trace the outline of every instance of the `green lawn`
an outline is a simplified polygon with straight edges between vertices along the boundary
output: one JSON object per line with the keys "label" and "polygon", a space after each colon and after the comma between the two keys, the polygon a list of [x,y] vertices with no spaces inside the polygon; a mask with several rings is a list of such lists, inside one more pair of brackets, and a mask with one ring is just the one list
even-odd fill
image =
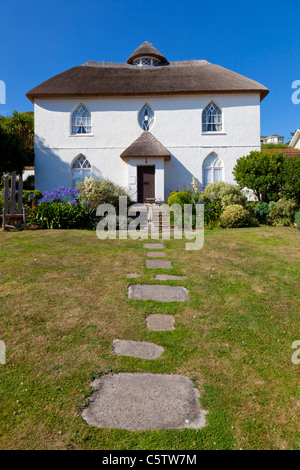
{"label": "green lawn", "polygon": [[[207,231],[203,250],[186,252],[184,240],[165,241],[167,259],[171,260],[174,267],[172,274],[187,275],[187,280],[168,282],[172,285],[182,285],[190,291],[191,302],[165,304],[151,301],[143,302],[127,299],[127,286],[131,283],[154,283],[154,271],[145,269],[146,252],[141,241],[125,240],[99,241],[93,231],[28,231],[17,233],[0,233],[1,267],[0,339],[5,341],[7,349],[6,365],[0,365],[0,449],[241,449],[299,449],[299,366],[292,363],[292,342],[299,340],[300,234],[295,230],[266,227],[260,228]],[[131,432],[123,430],[100,429],[87,425],[81,418],[81,412],[92,390],[88,385],[93,378],[109,372],[142,372],[183,374],[190,378],[201,393],[201,406],[208,411],[207,426],[200,430],[179,430]],[[163,346],[166,350],[159,359],[152,361],[112,355],[112,342],[114,338],[151,341]],[[175,315],[176,329],[171,332],[153,332],[144,328],[147,314],[161,312]],[[131,271],[142,275],[137,279],[128,279],[124,276]]]}

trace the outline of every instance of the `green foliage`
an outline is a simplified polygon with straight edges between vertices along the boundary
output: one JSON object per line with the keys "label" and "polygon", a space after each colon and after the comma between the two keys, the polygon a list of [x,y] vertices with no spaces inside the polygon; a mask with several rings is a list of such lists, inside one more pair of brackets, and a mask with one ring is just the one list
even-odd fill
{"label": "green foliage", "polygon": [[220,217],[220,222],[222,227],[225,228],[233,228],[242,227],[248,225],[248,217],[249,217],[248,213],[245,208],[241,205],[235,204],[234,205],[230,205],[226,207]]}
{"label": "green foliage", "polygon": [[12,135],[18,134],[22,139],[24,143],[25,148],[33,151],[34,145],[34,112],[19,112],[14,110],[11,116],[6,117],[2,116],[0,120],[0,125],[5,132]]}
{"label": "green foliage", "polygon": [[286,158],[283,170],[284,183],[284,187],[281,192],[281,196],[283,196],[287,199],[294,199],[300,207],[300,154],[297,155],[292,157]]}
{"label": "green foliage", "polygon": [[182,208],[183,209],[184,208],[184,204],[189,204],[193,203],[193,197],[192,192],[188,191],[179,191],[175,192],[171,192],[167,202],[169,206],[171,206],[175,204],[179,204]]}
{"label": "green foliage", "polygon": [[266,143],[268,144],[263,144],[261,145],[261,149],[282,149],[289,148],[289,147],[288,143]]}
{"label": "green foliage", "polygon": [[119,197],[123,196],[127,197],[127,204],[131,203],[130,202],[130,198],[126,191],[121,187],[108,180],[97,180],[91,177],[89,178],[85,178],[83,182],[78,183],[77,186],[80,191],[81,196],[93,207],[95,208],[99,205],[105,203],[112,204],[117,210],[119,206]]}
{"label": "green foliage", "polygon": [[39,199],[41,199],[43,195],[41,191],[37,190],[23,190],[22,196],[22,200],[23,204],[28,205],[35,205]]}
{"label": "green foliage", "polygon": [[287,158],[282,152],[264,152],[252,151],[249,155],[238,158],[237,162],[233,170],[234,177],[240,188],[247,188],[252,190],[259,201],[266,202],[275,201],[279,199],[279,192],[283,189],[285,180],[283,173],[284,165]]}
{"label": "green foliage", "polygon": [[229,183],[221,182],[215,182],[208,185],[202,193],[200,193],[200,200],[205,201],[212,199],[215,203],[220,205],[223,209],[229,205],[238,204],[244,206],[247,201],[247,197],[238,186]]}
{"label": "green foliage", "polygon": [[58,202],[58,201],[47,203],[40,203],[34,208],[32,213],[28,217],[28,223],[37,224],[44,229],[90,229],[95,228],[96,222],[95,209],[88,205],[84,204],[81,200],[74,204],[70,202]]}
{"label": "green foliage", "polygon": [[266,223],[269,215],[269,204],[264,202],[257,202],[254,208],[254,214],[257,219],[262,223]]}
{"label": "green foliage", "polygon": [[6,132],[0,125],[0,175],[11,172],[15,170],[19,173],[22,173],[24,166],[30,164],[31,152],[25,147],[23,139],[17,134]]}
{"label": "green foliage", "polygon": [[297,208],[297,204],[293,201],[285,200],[280,200],[276,202],[274,201],[270,202],[269,207],[269,218],[270,222],[274,225],[284,225],[289,226],[293,225],[295,214]]}
{"label": "green foliage", "polygon": [[295,213],[295,217],[294,220],[296,224],[298,230],[300,230],[300,210],[299,210]]}
{"label": "green foliage", "polygon": [[35,176],[33,175],[29,175],[23,182],[23,188],[26,190],[34,190],[34,186]]}

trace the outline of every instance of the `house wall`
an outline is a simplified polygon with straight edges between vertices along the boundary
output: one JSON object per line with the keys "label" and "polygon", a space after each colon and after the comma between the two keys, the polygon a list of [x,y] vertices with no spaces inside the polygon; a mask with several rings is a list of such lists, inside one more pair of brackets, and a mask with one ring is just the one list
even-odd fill
{"label": "house wall", "polygon": [[[161,196],[167,197],[168,193],[191,183],[193,175],[201,184],[202,180],[202,164],[206,156],[213,151],[220,157],[224,164],[224,181],[233,182],[232,170],[238,157],[246,155],[252,150],[260,150],[260,94],[216,94],[208,95],[169,96],[73,99],[67,98],[37,99],[35,103],[35,157],[36,189],[49,191],[61,185],[71,186],[71,163],[82,152],[91,163],[93,176],[97,178],[107,178],[127,188],[133,180],[132,168],[139,164],[145,164],[144,160],[126,163],[119,156],[142,132],[137,119],[138,111],[146,101],[151,105],[155,113],[154,123],[150,131],[171,153],[171,161],[156,163],[158,172],[157,179],[157,190]],[[201,123],[202,110],[213,99],[223,110],[223,131],[211,134],[203,134]],[[70,117],[72,110],[80,103],[86,104],[92,115],[92,135],[71,135]]]}

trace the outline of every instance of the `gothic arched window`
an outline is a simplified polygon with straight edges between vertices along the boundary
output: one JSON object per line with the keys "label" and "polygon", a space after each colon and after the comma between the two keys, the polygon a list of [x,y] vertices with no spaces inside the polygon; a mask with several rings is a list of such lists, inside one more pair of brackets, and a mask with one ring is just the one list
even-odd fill
{"label": "gothic arched window", "polygon": [[91,114],[87,107],[82,104],[81,104],[77,106],[77,108],[73,111],[71,119],[72,133],[73,134],[84,134],[91,133]]}
{"label": "gothic arched window", "polygon": [[78,182],[83,181],[86,177],[90,177],[92,174],[91,165],[90,163],[84,155],[80,154],[73,162],[71,169],[72,171],[72,184],[73,188],[75,188]]}
{"label": "gothic arched window", "polygon": [[149,131],[153,123],[154,119],[154,112],[152,108],[147,103],[143,105],[138,114],[138,121],[141,128],[146,131]]}
{"label": "gothic arched window", "polygon": [[213,132],[222,131],[222,112],[220,108],[216,103],[212,102],[210,102],[204,109],[202,115],[202,132]]}

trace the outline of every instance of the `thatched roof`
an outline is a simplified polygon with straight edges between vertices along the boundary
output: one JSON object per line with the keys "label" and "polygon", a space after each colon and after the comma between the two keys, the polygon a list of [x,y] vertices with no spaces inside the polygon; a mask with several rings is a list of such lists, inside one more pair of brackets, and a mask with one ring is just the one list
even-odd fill
{"label": "thatched roof", "polygon": [[120,157],[126,161],[127,158],[140,157],[162,157],[166,160],[170,160],[171,156],[167,149],[148,131],[144,131],[132,144],[121,153]]}
{"label": "thatched roof", "polygon": [[35,98],[50,97],[79,97],[147,95],[170,94],[202,94],[223,93],[259,93],[262,100],[268,93],[268,89],[259,83],[222,67],[203,60],[194,60],[190,61],[173,62],[152,67],[138,67],[133,65],[121,63],[110,63],[88,62],[83,65],[72,68],[51,78],[29,91],[26,96],[34,103]]}
{"label": "thatched roof", "polygon": [[168,62],[166,58],[151,44],[149,42],[145,41],[142,45],[137,48],[130,56],[127,61],[128,64],[132,64],[134,60],[140,57],[152,57],[158,59],[162,63],[166,63]]}

